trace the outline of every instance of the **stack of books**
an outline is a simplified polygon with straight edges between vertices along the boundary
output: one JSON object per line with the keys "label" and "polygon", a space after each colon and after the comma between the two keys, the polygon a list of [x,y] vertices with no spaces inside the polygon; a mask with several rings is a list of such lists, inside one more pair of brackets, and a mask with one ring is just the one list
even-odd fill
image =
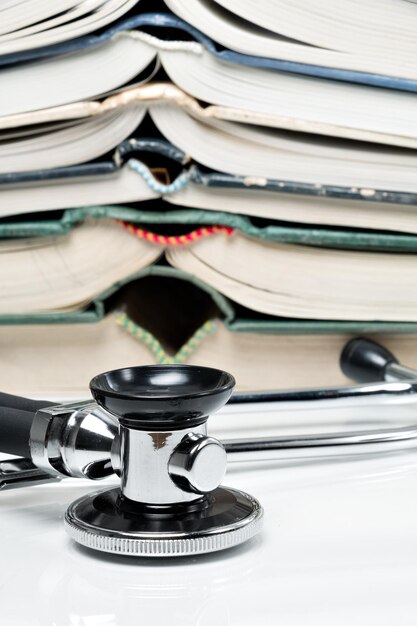
{"label": "stack of books", "polygon": [[0,374],[4,392],[83,396],[91,377],[100,371],[148,363],[192,363],[231,370],[241,390],[267,390],[299,386],[329,385],[344,382],[337,363],[341,348],[352,335],[375,336],[404,361],[417,367],[417,39],[417,5],[405,0],[346,1],[343,10],[329,0],[239,0],[166,0],[160,3],[132,0],[68,0],[57,6],[45,0],[10,1],[2,10],[0,32]]}

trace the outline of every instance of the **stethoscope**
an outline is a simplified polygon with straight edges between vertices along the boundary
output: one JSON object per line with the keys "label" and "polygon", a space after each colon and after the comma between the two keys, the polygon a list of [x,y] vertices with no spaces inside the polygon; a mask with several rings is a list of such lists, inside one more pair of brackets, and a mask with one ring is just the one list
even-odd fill
{"label": "stethoscope", "polygon": [[203,554],[233,547],[247,541],[262,529],[263,510],[257,499],[244,492],[221,485],[227,462],[305,458],[390,452],[417,445],[417,425],[395,428],[281,437],[236,439],[219,441],[207,434],[207,418],[229,402],[239,407],[273,401],[278,408],[319,408],[415,403],[417,391],[417,372],[400,364],[390,352],[370,340],[352,339],[341,354],[341,368],[347,376],[364,384],[360,386],[270,393],[238,394],[231,397],[235,382],[232,375],[218,369],[183,365],[163,365],[132,367],[106,372],[91,379],[90,388],[94,401],[59,405],[0,393],[0,451],[19,457],[0,462],[0,490],[72,477],[99,479],[115,473],[120,477],[120,486],[81,497],[68,507],[65,517],[65,529],[75,541],[94,550],[125,555],[159,557]]}

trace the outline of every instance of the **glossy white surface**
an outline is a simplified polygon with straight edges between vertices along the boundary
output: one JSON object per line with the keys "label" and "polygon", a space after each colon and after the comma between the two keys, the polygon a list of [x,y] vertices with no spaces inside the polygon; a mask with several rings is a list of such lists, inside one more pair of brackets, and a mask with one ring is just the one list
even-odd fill
{"label": "glossy white surface", "polygon": [[[0,493],[0,626],[164,626],[171,625],[226,626],[262,625],[307,626],[358,626],[415,626],[417,611],[417,450],[388,457],[335,461],[323,463],[231,466],[224,482],[258,496],[265,508],[265,526],[262,534],[244,546],[209,556],[159,561],[101,555],[76,546],[65,536],[62,519],[66,506],[75,498],[96,488],[98,484],[74,479],[54,484]],[[215,435],[237,436],[236,424],[250,433],[250,419],[234,416],[226,425],[215,418]],[[258,428],[270,429],[271,416],[257,416]],[[355,422],[359,416],[347,415],[346,420]]]}

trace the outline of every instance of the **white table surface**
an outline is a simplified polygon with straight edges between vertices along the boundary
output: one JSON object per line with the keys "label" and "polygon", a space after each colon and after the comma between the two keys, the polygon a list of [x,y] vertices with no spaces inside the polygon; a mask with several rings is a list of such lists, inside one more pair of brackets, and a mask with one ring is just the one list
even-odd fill
{"label": "white table surface", "polygon": [[[66,536],[63,526],[65,508],[73,499],[105,485],[70,478],[61,483],[0,492],[0,626],[165,626],[169,625],[227,626],[231,625],[334,626],[391,626],[416,625],[417,618],[417,450],[386,457],[303,463],[231,466],[224,484],[246,490],[259,498],[265,509],[265,522],[262,534],[241,547],[213,555],[173,560],[149,560],[100,554],[77,546]],[[231,436],[236,426],[250,432],[253,418],[234,416],[226,427],[215,417],[216,434]],[[258,418],[258,432],[269,431],[273,415]],[[116,479],[107,479],[106,484],[114,484]]]}

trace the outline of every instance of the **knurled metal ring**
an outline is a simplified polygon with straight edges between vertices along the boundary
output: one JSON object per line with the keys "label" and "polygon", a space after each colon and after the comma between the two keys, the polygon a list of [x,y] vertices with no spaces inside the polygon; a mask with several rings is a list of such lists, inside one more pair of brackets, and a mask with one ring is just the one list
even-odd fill
{"label": "knurled metal ring", "polygon": [[85,496],[71,504],[65,515],[65,528],[70,537],[83,546],[103,552],[141,557],[176,557],[209,553],[234,547],[250,539],[260,531],[263,519],[263,509],[257,500],[248,494],[234,489],[222,487],[213,492],[213,501],[205,510],[199,521],[194,514],[192,521],[180,519],[174,516],[158,521],[157,531],[152,530],[152,522],[145,518],[138,517],[137,522],[120,514],[116,504],[120,489],[114,489]]}

